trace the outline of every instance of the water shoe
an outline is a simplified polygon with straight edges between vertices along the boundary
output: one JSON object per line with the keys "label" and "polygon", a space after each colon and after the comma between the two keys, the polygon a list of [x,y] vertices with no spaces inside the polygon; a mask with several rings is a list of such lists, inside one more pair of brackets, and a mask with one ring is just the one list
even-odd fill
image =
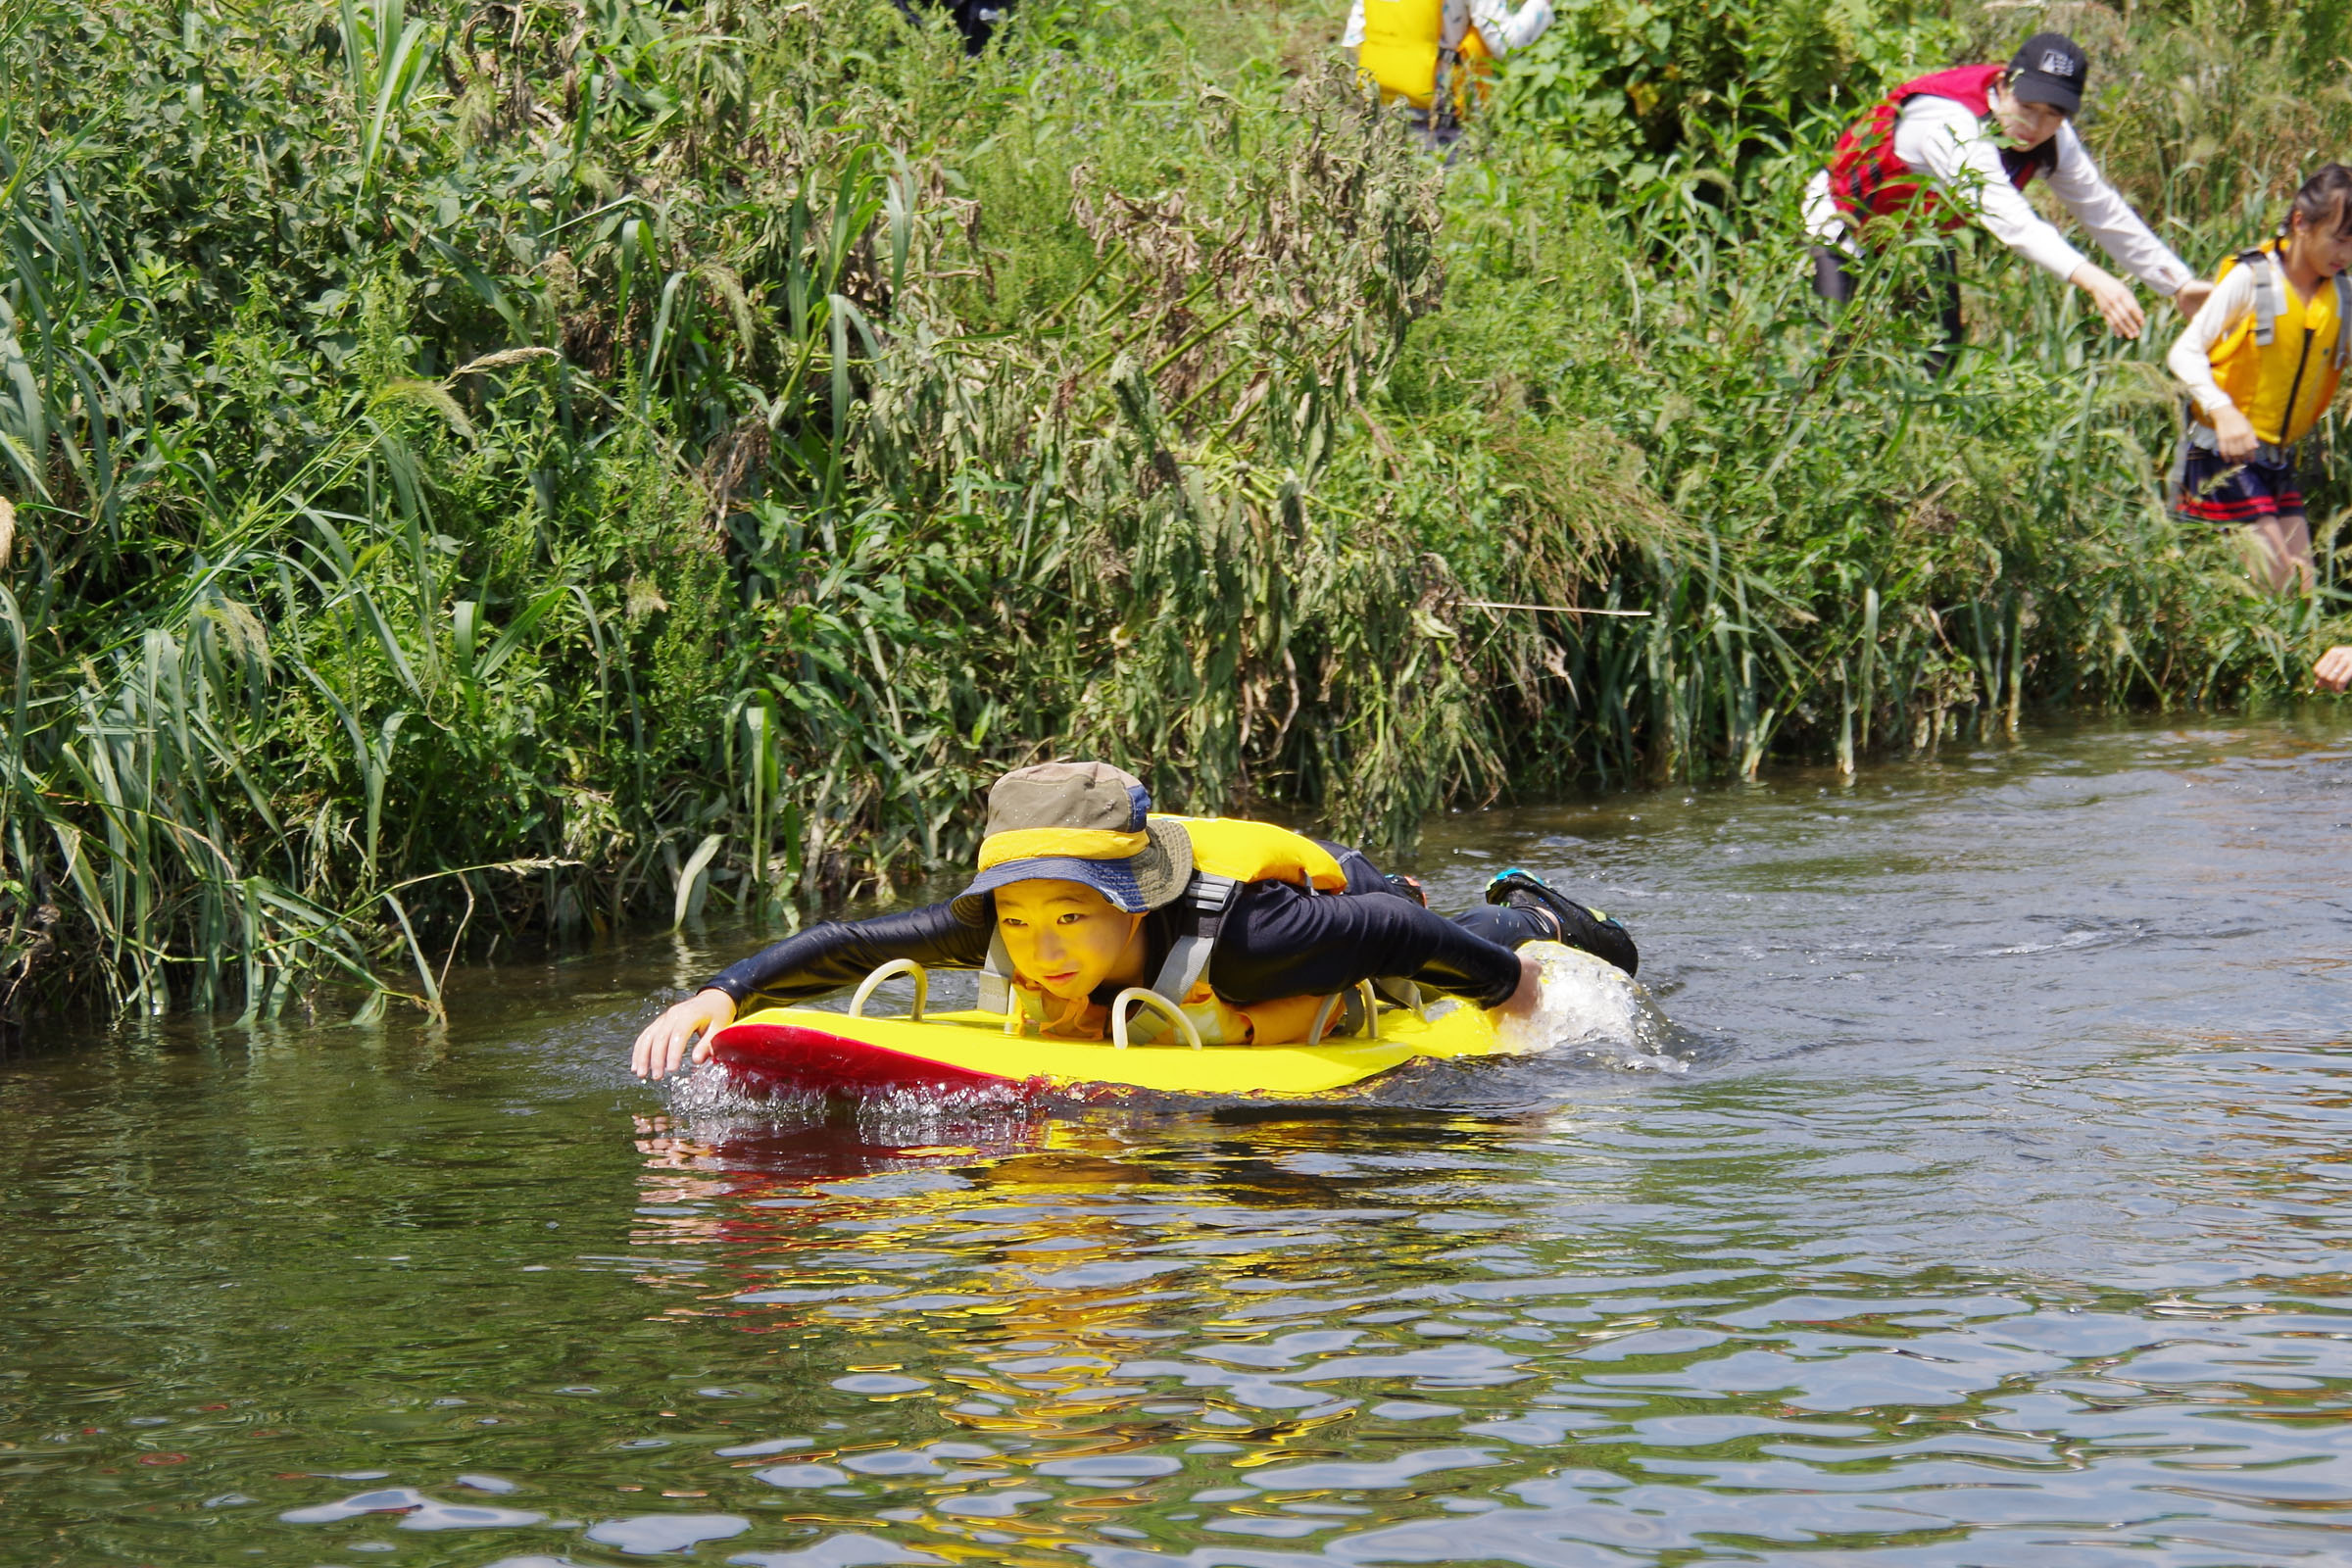
{"label": "water shoe", "polygon": [[1533,873],[1513,865],[1493,877],[1484,893],[1487,904],[1540,912],[1556,927],[1556,940],[1604,959],[1631,976],[1638,972],[1639,956],[1631,936],[1618,921],[1567,898]]}

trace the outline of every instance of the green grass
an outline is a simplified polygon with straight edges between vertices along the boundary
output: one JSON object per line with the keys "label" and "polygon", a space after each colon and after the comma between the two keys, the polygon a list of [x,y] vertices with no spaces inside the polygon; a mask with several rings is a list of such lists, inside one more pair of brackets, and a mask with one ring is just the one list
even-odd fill
{"label": "green grass", "polygon": [[[1137,767],[1174,808],[1285,809],[1379,846],[1408,841],[1428,810],[1593,780],[1752,773],[1772,757],[1919,750],[2014,725],[2026,704],[2223,704],[2294,687],[2336,596],[2302,605],[2255,594],[2222,542],[2176,528],[2156,491],[2172,420],[2156,333],[2119,350],[2053,282],[1981,250],[1967,265],[1979,343],[1947,381],[1922,377],[1917,327],[1886,304],[1910,259],[1872,276],[1837,354],[1804,283],[1793,195],[1858,96],[1886,74],[2007,42],[2008,15],[1585,7],[1505,75],[1494,111],[1449,172],[1364,107],[1330,61],[1338,17],[1289,1],[1230,8],[1027,4],[998,49],[968,62],[945,28],[910,32],[887,4],[344,5],[332,13],[26,0],[0,27],[0,490],[15,506],[0,619],[11,718],[0,755],[0,1008],[311,1005],[334,982],[434,1009],[453,954],[731,906],[776,922],[965,858],[988,777],[1043,755],[1102,755]],[[2308,41],[2343,19],[2276,9],[2136,14],[2091,41],[2108,80],[2092,142],[2192,264],[2242,246],[2352,113]],[[2200,40],[2257,30],[2299,42],[2218,55]],[[1637,608],[1649,618],[1607,619],[1495,605]]]}

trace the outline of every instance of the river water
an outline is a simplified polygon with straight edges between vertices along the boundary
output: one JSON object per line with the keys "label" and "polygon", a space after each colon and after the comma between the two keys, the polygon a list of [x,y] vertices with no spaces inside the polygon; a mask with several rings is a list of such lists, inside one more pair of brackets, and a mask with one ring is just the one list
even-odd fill
{"label": "river water", "polygon": [[1446,819],[1418,862],[1446,909],[1514,860],[1587,891],[1633,927],[1679,1037],[1669,1061],[1548,1060],[1402,1081],[1366,1105],[807,1117],[686,1108],[624,1075],[622,1048],[662,999],[742,946],[656,937],[599,954],[457,977],[449,1029],[166,1025],[67,1044],[0,1067],[0,1562],[318,1565],[1008,1563],[1049,1568],[1297,1568],[1325,1564],[2260,1564],[2352,1561],[2352,747],[2336,710],[2304,719],[2086,727],[1869,770],[1849,788],[1824,773]]}

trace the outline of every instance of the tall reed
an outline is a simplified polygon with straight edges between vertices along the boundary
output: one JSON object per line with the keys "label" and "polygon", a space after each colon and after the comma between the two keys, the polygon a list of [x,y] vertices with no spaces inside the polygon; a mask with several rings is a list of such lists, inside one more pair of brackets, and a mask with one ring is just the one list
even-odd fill
{"label": "tall reed", "polygon": [[[0,1011],[46,1003],[279,1009],[341,983],[436,1010],[457,954],[727,905],[777,922],[962,858],[987,776],[1042,755],[1098,754],[1135,765],[1174,807],[1290,810],[1389,847],[1437,807],[1600,780],[1747,773],[1793,750],[1852,758],[2015,725],[2026,702],[2219,702],[2288,684],[2321,612],[2256,596],[2219,546],[2166,522],[2154,491],[2169,413],[2150,348],[2119,354],[2050,286],[1979,258],[1981,344],[1949,381],[1924,377],[1897,256],[1835,340],[1803,288],[1791,190],[1836,130],[1834,106],[1791,113],[1799,46],[1781,94],[1676,110],[1613,162],[1523,80],[1448,172],[1323,64],[1305,6],[1200,18],[1161,5],[1034,7],[980,60],[891,8],[598,0],[564,13],[435,0],[352,0],[318,20],[125,0],[103,24],[61,0],[26,0],[0,26],[0,489],[11,503],[0,616],[11,720],[0,756]],[[2197,163],[2196,103],[2130,90],[2102,142],[2200,263],[2240,242],[2293,161]],[[1845,62],[1853,85],[1965,23],[1890,20]],[[2130,38],[2158,59],[2177,33],[2148,20]]]}

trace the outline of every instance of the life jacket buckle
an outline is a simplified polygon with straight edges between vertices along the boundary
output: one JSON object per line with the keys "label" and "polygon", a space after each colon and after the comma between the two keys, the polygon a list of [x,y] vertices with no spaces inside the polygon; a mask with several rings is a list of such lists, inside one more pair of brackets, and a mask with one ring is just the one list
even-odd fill
{"label": "life jacket buckle", "polygon": [[1305,1044],[1312,1046],[1322,1042],[1335,1009],[1346,1006],[1349,1013],[1343,1023],[1343,1028],[1351,1030],[1357,1026],[1359,1013],[1365,1040],[1376,1041],[1380,1040],[1379,1005],[1371,982],[1364,981],[1348,991],[1329,995],[1322,1003],[1307,1033]]}

